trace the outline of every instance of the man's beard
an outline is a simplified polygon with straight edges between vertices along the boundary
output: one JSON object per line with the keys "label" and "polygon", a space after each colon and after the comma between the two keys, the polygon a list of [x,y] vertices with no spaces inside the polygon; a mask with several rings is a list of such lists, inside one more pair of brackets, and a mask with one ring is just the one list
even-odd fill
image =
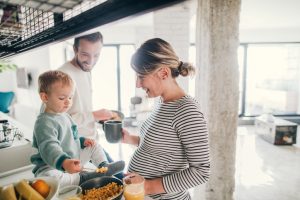
{"label": "man's beard", "polygon": [[86,72],[90,72],[91,71],[93,67],[89,68],[85,68],[82,63],[78,60],[78,57],[75,57],[76,64],[84,71]]}

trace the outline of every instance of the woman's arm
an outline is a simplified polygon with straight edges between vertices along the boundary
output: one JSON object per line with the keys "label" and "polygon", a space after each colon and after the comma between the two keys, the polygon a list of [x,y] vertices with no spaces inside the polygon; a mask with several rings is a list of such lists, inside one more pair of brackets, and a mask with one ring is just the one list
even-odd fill
{"label": "woman's arm", "polygon": [[209,149],[208,132],[205,118],[204,117],[195,104],[188,103],[182,105],[179,108],[174,118],[173,123],[174,128],[177,132],[180,142],[185,150],[185,153],[188,164],[188,168],[178,172],[164,176],[162,181],[164,188],[167,193],[172,193],[182,191],[196,186],[204,183],[208,181],[209,177],[210,169],[210,160]]}
{"label": "woman's arm", "polygon": [[126,129],[122,129],[122,143],[124,143],[133,145],[138,146],[139,144],[140,138],[139,136],[131,135]]}

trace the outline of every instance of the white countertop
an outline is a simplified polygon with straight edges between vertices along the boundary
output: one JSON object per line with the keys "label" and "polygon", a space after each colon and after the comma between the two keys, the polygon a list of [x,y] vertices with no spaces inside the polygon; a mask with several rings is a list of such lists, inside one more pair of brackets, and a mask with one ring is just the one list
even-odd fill
{"label": "white countertop", "polygon": [[0,169],[0,176],[1,178],[27,169],[31,167],[30,158],[32,151],[31,143],[30,139],[32,134],[32,130],[31,130],[17,121],[11,117],[1,112],[0,113],[0,118],[1,120],[5,119],[9,121],[8,122],[19,130],[23,136],[19,139],[18,137],[15,137],[13,142],[11,146],[3,148],[0,148],[0,158],[1,162]]}

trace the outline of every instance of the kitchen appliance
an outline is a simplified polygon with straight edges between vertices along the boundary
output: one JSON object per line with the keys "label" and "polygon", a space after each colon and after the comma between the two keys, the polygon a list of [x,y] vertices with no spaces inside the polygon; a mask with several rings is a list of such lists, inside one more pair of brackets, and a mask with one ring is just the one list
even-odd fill
{"label": "kitchen appliance", "polygon": [[130,117],[135,118],[136,118],[137,111],[136,106],[137,105],[141,104],[142,102],[142,98],[138,96],[135,96],[130,99],[131,103],[130,110]]}
{"label": "kitchen appliance", "polygon": [[18,137],[19,140],[22,136],[21,132],[15,127],[8,122],[8,120],[0,120],[0,148],[3,148],[8,147],[12,145],[15,138],[16,137]]}

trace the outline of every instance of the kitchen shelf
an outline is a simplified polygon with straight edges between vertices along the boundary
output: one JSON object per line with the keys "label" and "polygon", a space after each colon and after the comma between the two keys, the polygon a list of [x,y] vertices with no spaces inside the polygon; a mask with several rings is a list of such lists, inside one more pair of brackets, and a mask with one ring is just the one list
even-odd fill
{"label": "kitchen shelf", "polygon": [[3,15],[0,25],[0,58],[5,58],[45,45],[55,42],[61,41],[89,30],[100,26],[126,17],[140,14],[151,11],[177,3],[185,1],[183,0],[142,0],[109,0],[105,1],[101,0],[90,1],[86,1],[76,6],[61,13],[57,12],[51,12],[39,9],[24,6],[24,3],[19,5],[12,5],[4,3],[0,0],[0,7],[10,6],[14,13],[11,14],[12,17],[8,17],[3,20]]}

